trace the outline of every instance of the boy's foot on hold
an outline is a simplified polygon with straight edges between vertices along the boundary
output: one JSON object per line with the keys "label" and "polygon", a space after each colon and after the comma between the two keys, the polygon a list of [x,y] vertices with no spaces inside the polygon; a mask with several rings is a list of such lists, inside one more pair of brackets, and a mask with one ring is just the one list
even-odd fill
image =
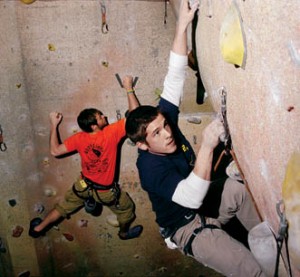
{"label": "boy's foot on hold", "polygon": [[125,233],[124,234],[124,235],[120,233],[118,234],[120,239],[123,240],[127,240],[139,237],[143,230],[143,226],[142,225],[138,225],[136,226],[135,226],[131,228]]}
{"label": "boy's foot on hold", "polygon": [[37,238],[41,236],[44,236],[45,234],[45,232],[41,231],[39,232],[34,230],[35,227],[39,225],[42,221],[42,219],[40,218],[35,218],[30,221],[30,225],[29,232],[28,231],[29,236],[34,237],[32,238]]}

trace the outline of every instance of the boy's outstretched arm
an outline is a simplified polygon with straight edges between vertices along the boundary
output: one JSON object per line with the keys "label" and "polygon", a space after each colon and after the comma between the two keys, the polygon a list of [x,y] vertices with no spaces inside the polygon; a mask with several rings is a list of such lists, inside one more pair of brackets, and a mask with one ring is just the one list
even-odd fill
{"label": "boy's outstretched arm", "polygon": [[179,16],[177,21],[175,35],[172,48],[172,51],[177,54],[182,55],[187,55],[187,28],[190,23],[193,19],[195,13],[199,6],[199,1],[194,1],[193,7],[189,7],[189,1],[187,0],[182,0],[180,5]]}

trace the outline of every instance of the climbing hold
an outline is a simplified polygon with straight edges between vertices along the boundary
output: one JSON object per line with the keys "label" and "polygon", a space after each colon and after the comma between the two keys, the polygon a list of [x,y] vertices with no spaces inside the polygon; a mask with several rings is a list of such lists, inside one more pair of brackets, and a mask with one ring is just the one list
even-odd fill
{"label": "climbing hold", "polygon": [[78,132],[78,127],[77,126],[73,126],[71,129],[72,133],[74,134]]}
{"label": "climbing hold", "polygon": [[48,50],[51,51],[55,51],[56,49],[54,45],[54,44],[49,43],[48,46]]}
{"label": "climbing hold", "polygon": [[17,88],[21,88],[21,84],[19,83],[17,84],[16,85]]}
{"label": "climbing hold", "polygon": [[82,219],[78,221],[79,228],[80,227],[87,227],[88,225],[88,220]]}
{"label": "climbing hold", "polygon": [[196,146],[197,142],[197,136],[195,135],[193,135],[193,142]]}
{"label": "climbing hold", "polygon": [[37,0],[19,0],[25,4],[31,4],[35,2]]}
{"label": "climbing hold", "polygon": [[74,238],[71,234],[67,233],[63,233],[64,237],[69,241],[73,241],[74,239]]}
{"label": "climbing hold", "polygon": [[48,156],[47,158],[46,156],[43,160],[43,164],[44,166],[48,166],[50,163]]}
{"label": "climbing hold", "polygon": [[220,32],[220,46],[223,59],[227,62],[238,66],[244,68],[245,64],[246,57],[245,38],[242,26],[242,21],[238,7],[235,1],[233,1],[223,21]]}
{"label": "climbing hold", "polygon": [[56,195],[56,191],[54,189],[50,188],[45,188],[44,192],[45,196],[49,197],[54,196]]}
{"label": "climbing hold", "polygon": [[300,220],[299,222],[300,206],[299,200],[300,198],[300,170],[299,172],[300,164],[300,153],[295,151],[291,156],[287,166],[285,177],[282,188],[282,192],[283,200],[285,208],[285,212],[288,223],[289,229],[289,234],[288,245],[291,259],[296,267],[300,270]]}
{"label": "climbing hold", "polygon": [[13,230],[12,236],[15,237],[20,237],[22,233],[24,230],[25,229],[21,226],[17,225]]}
{"label": "climbing hold", "polygon": [[162,90],[158,88],[156,88],[154,92],[154,94],[158,97],[154,100],[159,100],[161,96],[162,92]]}
{"label": "climbing hold", "polygon": [[16,200],[15,199],[11,199],[8,201],[10,206],[13,207],[17,204]]}
{"label": "climbing hold", "polygon": [[39,214],[41,214],[45,209],[45,207],[40,203],[36,203],[34,206],[34,211]]}
{"label": "climbing hold", "polygon": [[109,66],[109,62],[105,61],[102,61],[102,65],[105,67],[108,67]]}
{"label": "climbing hold", "polygon": [[190,116],[192,117],[190,117],[186,120],[190,123],[196,124],[200,124],[202,122],[200,117]]}

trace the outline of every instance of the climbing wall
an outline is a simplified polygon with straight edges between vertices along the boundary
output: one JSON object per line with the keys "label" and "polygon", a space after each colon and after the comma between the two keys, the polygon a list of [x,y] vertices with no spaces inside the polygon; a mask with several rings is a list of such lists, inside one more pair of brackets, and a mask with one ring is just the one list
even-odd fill
{"label": "climbing wall", "polygon": [[[49,153],[49,112],[56,110],[63,113],[64,119],[61,128],[61,137],[65,138],[79,130],[76,121],[77,113],[85,107],[97,106],[114,122],[127,110],[127,100],[115,77],[117,72],[121,77],[128,73],[138,78],[136,92],[142,104],[156,104],[161,92],[175,27],[174,7],[164,1],[86,0],[79,1],[59,0],[0,0],[0,121],[0,178],[0,276],[141,276],[141,272],[148,276],[221,276],[215,272],[176,252],[167,249],[160,238],[147,195],[141,190],[135,165],[136,151],[128,141],[123,144],[120,171],[120,183],[136,202],[137,222],[144,225],[144,232],[140,239],[121,243],[117,237],[117,229],[106,222],[111,215],[106,208],[100,217],[94,217],[81,211],[51,229],[45,237],[34,240],[27,235],[29,219],[37,216],[44,217],[54,204],[62,199],[65,192],[79,173],[80,163],[77,155],[55,160]],[[196,79],[194,70],[188,69],[187,79],[179,123],[197,152],[201,141],[201,131],[221,108],[220,87],[226,88],[228,122],[235,152],[261,215],[277,233],[279,220],[275,206],[282,198],[282,188],[285,178],[287,165],[293,152],[299,152],[299,46],[299,1],[263,1],[237,0],[234,7],[238,14],[241,33],[235,34],[241,43],[236,55],[225,51],[228,47],[227,33],[231,35],[232,0],[202,0],[196,33],[197,55],[202,80],[208,95],[203,105],[196,104]],[[293,260],[294,276],[298,276],[297,265]],[[297,214],[291,225],[297,231]],[[295,191],[290,187],[284,192],[289,196]]]}
{"label": "climbing wall", "polygon": [[[166,11],[164,1],[100,1],[94,0],[72,1],[49,1],[38,0],[28,4],[18,0],[0,1],[0,43],[0,123],[2,131],[0,158],[0,210],[0,276],[10,277],[15,276],[143,276],[187,276],[198,275],[221,276],[175,251],[168,250],[161,239],[147,195],[141,190],[135,164],[136,150],[127,140],[123,144],[120,169],[120,183],[136,203],[137,224],[144,224],[143,234],[138,240],[120,241],[117,235],[118,229],[107,223],[112,214],[104,208],[102,216],[94,217],[82,210],[63,221],[49,231],[46,236],[35,240],[28,236],[29,220],[35,217],[43,218],[64,195],[81,170],[78,154],[56,160],[49,154],[49,113],[56,110],[62,113],[64,118],[60,128],[62,139],[79,131],[76,121],[79,111],[88,107],[100,108],[112,123],[124,115],[127,108],[127,97],[114,75],[130,74],[139,78],[136,87],[136,93],[143,104],[157,104],[162,88],[175,28],[175,18],[169,6]],[[198,106],[195,101],[195,76],[193,71],[189,71],[183,112],[196,113]],[[201,130],[210,119],[209,113],[200,125],[187,124],[186,117],[182,118],[183,124],[190,127],[189,137],[194,141],[195,147],[199,146]]]}
{"label": "climbing wall", "polygon": [[[233,147],[238,161],[263,220],[267,221],[277,236],[279,228],[279,215],[275,206],[283,199],[282,190],[288,163],[294,153],[300,152],[300,126],[299,122],[300,96],[300,16],[300,2],[295,0],[287,1],[238,1],[226,0],[220,1],[202,0],[200,9],[196,34],[197,54],[202,80],[216,112],[221,112],[221,99],[220,92],[223,86],[227,94],[227,116]],[[290,222],[290,232],[299,234],[299,198],[293,198],[294,214],[286,214],[287,218]],[[294,268],[294,276],[299,276],[299,264],[296,257],[292,261]],[[294,241],[289,241],[291,252],[294,247],[300,248],[299,240],[293,235]],[[288,198],[299,189],[299,178],[298,182],[290,192]]]}

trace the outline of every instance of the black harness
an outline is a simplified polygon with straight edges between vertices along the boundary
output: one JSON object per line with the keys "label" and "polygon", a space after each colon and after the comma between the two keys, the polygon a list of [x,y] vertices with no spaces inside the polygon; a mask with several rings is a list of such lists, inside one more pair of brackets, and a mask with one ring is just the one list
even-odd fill
{"label": "black harness", "polygon": [[186,256],[188,254],[193,256],[192,245],[192,244],[194,240],[197,235],[197,234],[201,233],[203,229],[207,228],[214,229],[219,229],[219,227],[215,225],[211,224],[206,224],[206,221],[204,216],[200,216],[201,220],[201,226],[195,229],[189,239],[183,250]]}
{"label": "black harness", "polygon": [[[101,204],[108,205],[106,206],[115,205],[117,208],[119,205],[119,200],[121,192],[120,188],[117,182],[113,182],[113,183],[107,186],[94,182],[88,178],[81,174],[82,178],[85,182],[87,185],[87,187],[80,191],[75,188],[75,185],[73,185],[72,189],[75,194],[80,198],[82,199],[86,199],[88,201],[93,202],[92,197],[93,199],[93,192],[92,194],[93,190],[97,196],[98,200]],[[110,190],[112,191],[115,197],[115,199],[108,203],[102,201],[98,195],[98,191]],[[86,192],[84,191],[88,190],[88,197],[83,197],[78,193]]]}
{"label": "black harness", "polygon": [[[181,220],[176,223],[176,226],[161,228],[160,229],[160,233],[163,238],[169,238],[172,240],[173,237],[177,231],[177,230],[186,225],[194,219],[197,213],[191,210],[181,219]],[[200,227],[195,229],[189,239],[183,250],[186,256],[188,254],[193,256],[192,245],[193,242],[197,234],[201,233],[203,229],[207,228],[214,229],[219,229],[219,227],[215,225],[211,224],[206,224],[206,222],[205,217],[201,215],[200,217],[201,221],[201,225]]]}

